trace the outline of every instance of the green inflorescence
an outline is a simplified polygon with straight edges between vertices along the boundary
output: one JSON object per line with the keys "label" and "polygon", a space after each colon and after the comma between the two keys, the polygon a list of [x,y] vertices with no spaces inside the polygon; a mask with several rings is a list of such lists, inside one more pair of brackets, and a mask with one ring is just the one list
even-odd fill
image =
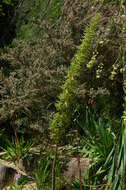
{"label": "green inflorescence", "polygon": [[74,101],[76,91],[77,87],[77,79],[80,75],[82,69],[82,65],[85,64],[89,56],[92,45],[92,43],[94,39],[98,25],[100,16],[98,13],[91,21],[90,25],[87,27],[83,37],[82,42],[74,58],[73,59],[64,83],[62,86],[62,92],[59,97],[59,99],[56,104],[56,108],[57,112],[55,113],[52,121],[50,125],[51,135],[51,137],[57,141],[59,140],[61,136],[65,133],[65,129],[69,126],[70,126],[70,114],[71,109],[70,109]]}

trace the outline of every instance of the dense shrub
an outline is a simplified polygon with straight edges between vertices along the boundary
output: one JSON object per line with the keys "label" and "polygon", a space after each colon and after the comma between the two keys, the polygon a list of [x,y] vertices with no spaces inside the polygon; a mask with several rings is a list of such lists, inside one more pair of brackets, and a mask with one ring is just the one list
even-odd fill
{"label": "dense shrub", "polygon": [[[125,19],[123,14],[118,16],[119,8],[116,4],[107,3],[103,5],[100,1],[93,2],[89,5],[87,1],[76,0],[72,2],[66,0],[62,6],[61,11],[55,14],[55,7],[59,6],[58,1],[55,1],[55,5],[51,8],[47,18],[39,15],[35,23],[39,31],[39,35],[34,38],[34,34],[31,34],[33,37],[28,40],[14,40],[10,48],[5,48],[1,53],[0,59],[1,67],[1,74],[0,105],[0,123],[11,125],[12,121],[15,121],[17,126],[22,126],[22,129],[29,126],[37,128],[43,128],[47,127],[55,109],[54,105],[57,97],[61,90],[61,86],[72,58],[78,47],[81,42],[82,33],[91,18],[95,15],[97,11],[100,11],[101,17],[100,28],[95,39],[89,56],[87,59],[87,64],[84,65],[82,74],[78,78],[79,83],[75,101],[78,102],[78,107],[72,117],[80,119],[82,116],[84,107],[91,107],[99,118],[100,113],[104,114],[104,118],[111,119],[114,127],[116,122],[122,113],[123,90],[122,89],[122,68],[120,44],[123,38],[122,29],[122,25]],[[37,7],[37,3],[32,10],[33,11],[37,17],[37,12],[33,9]],[[30,26],[31,20],[25,23],[27,27]],[[52,24],[52,18],[55,20],[55,24]],[[43,10],[47,3],[41,7]],[[48,16],[52,13],[53,16]],[[28,3],[26,0],[24,3]]]}

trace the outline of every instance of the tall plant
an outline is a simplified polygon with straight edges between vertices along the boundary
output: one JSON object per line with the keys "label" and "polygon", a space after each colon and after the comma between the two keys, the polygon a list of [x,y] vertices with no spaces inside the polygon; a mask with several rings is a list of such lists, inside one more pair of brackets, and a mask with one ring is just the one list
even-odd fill
{"label": "tall plant", "polygon": [[[126,47],[123,43],[122,51],[122,55],[123,69],[124,70],[123,77],[123,81],[124,99],[124,105],[123,103],[124,110],[122,118],[122,126],[120,134],[119,145],[117,143],[117,146],[114,153],[113,157],[113,161],[111,169],[108,176],[108,184],[106,188],[107,190],[111,186],[113,190],[119,189],[117,190],[122,190],[126,189]],[[126,27],[123,28],[124,32],[125,34],[126,32]],[[126,42],[125,39],[124,42]]]}
{"label": "tall plant", "polygon": [[56,142],[55,156],[54,157],[52,173],[52,190],[55,190],[55,173],[56,161],[58,144],[60,140],[64,135],[66,128],[68,128],[69,125],[70,127],[71,115],[71,107],[73,106],[75,97],[75,93],[77,88],[77,79],[80,75],[82,69],[82,65],[85,64],[89,56],[89,54],[91,49],[92,43],[94,39],[96,31],[99,21],[99,14],[97,14],[92,20],[90,24],[86,29],[86,32],[82,41],[82,43],[79,48],[72,62],[64,83],[62,86],[62,93],[60,94],[58,102],[56,104],[56,108],[57,112],[56,112],[52,121],[50,125],[51,134],[51,138]]}
{"label": "tall plant", "polygon": [[70,126],[71,116],[70,117],[71,108],[74,104],[75,95],[77,87],[77,79],[80,75],[82,68],[83,64],[86,64],[86,62],[89,56],[92,45],[96,32],[98,26],[99,20],[100,15],[98,13],[91,21],[90,25],[86,28],[86,33],[85,31],[84,36],[81,44],[74,58],[75,59],[73,59],[64,83],[62,86],[62,91],[56,104],[56,108],[57,112],[55,113],[52,121],[50,125],[51,135],[52,139],[53,139],[58,142],[61,138],[65,132],[65,129],[69,127],[67,126]]}

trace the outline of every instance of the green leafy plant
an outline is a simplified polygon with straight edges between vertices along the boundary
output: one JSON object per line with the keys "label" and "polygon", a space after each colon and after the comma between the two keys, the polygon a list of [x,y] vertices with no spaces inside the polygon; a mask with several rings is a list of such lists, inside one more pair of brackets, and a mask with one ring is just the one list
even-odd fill
{"label": "green leafy plant", "polygon": [[[88,170],[88,174],[85,178],[84,176],[83,184],[84,186],[88,185],[88,188],[91,184],[93,187],[95,183],[96,186],[101,184],[101,187],[105,179],[108,172],[111,167],[112,161],[112,157],[115,149],[116,141],[116,137],[112,130],[112,129],[109,123],[104,121],[104,119],[100,118],[96,122],[96,118],[88,113],[87,112],[86,120],[83,124],[82,127],[85,133],[85,136],[83,136],[81,144],[83,144],[83,148],[80,151],[82,155],[88,157],[90,160],[90,165]],[[86,181],[87,183],[84,182]]]}
{"label": "green leafy plant", "polygon": [[[125,189],[126,187],[126,152],[126,80],[125,76],[126,76],[125,70],[126,66],[126,47],[123,43],[122,46],[122,59],[124,70],[123,77],[123,81],[124,99],[124,103],[123,105],[124,109],[122,119],[122,125],[120,129],[120,136],[119,140],[117,144],[117,146],[113,155],[113,160],[112,164],[108,177],[108,183],[106,189],[107,190],[108,190],[110,186],[111,186],[113,190],[120,189],[118,190]],[[124,31],[125,32],[126,32],[125,28]],[[124,41],[125,42],[126,38]]]}
{"label": "green leafy plant", "polygon": [[9,190],[22,190],[22,186],[21,186],[16,183],[15,184],[11,184],[9,188]]}
{"label": "green leafy plant", "polygon": [[28,153],[32,146],[33,145],[31,140],[30,140],[27,142],[26,143],[23,137],[20,138],[22,139],[19,139],[17,143],[14,139],[11,141],[7,139],[6,142],[7,147],[2,149],[5,151],[5,155],[4,155],[3,159],[16,161],[17,160],[18,160],[23,157],[26,153]]}
{"label": "green leafy plant", "polygon": [[39,190],[43,190],[49,187],[51,180],[50,176],[51,172],[50,169],[51,163],[51,161],[52,163],[51,158],[49,153],[46,153],[44,157],[43,156],[41,152],[40,154],[36,160],[34,173],[33,176],[35,182],[37,186],[37,189]]}

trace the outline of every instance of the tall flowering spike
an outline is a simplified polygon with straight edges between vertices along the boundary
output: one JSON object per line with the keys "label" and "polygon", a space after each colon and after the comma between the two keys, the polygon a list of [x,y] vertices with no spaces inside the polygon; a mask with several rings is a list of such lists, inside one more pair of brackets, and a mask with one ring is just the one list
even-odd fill
{"label": "tall flowering spike", "polygon": [[82,69],[82,65],[85,64],[89,56],[91,48],[96,32],[99,23],[100,17],[100,16],[98,13],[91,21],[89,26],[86,28],[82,42],[74,58],[73,59],[64,83],[62,86],[62,93],[60,94],[58,102],[56,104],[57,113],[55,113],[52,121],[50,125],[51,135],[52,139],[59,141],[65,132],[65,130],[70,124],[70,109],[72,105],[73,103],[74,105],[74,100],[77,87],[77,77],[80,76],[81,71]]}

